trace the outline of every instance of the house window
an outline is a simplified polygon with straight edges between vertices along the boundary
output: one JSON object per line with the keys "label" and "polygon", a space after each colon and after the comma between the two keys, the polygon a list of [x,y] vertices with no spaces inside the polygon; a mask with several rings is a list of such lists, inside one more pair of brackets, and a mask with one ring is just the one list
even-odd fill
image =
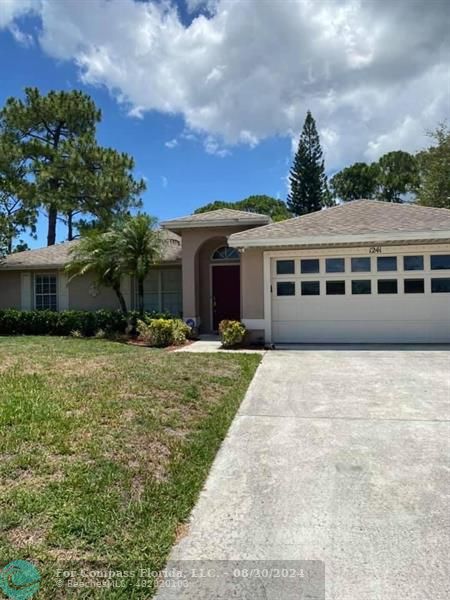
{"label": "house window", "polygon": [[432,278],[431,281],[431,292],[434,293],[450,293],[450,278]]}
{"label": "house window", "polygon": [[414,294],[418,293],[423,294],[424,292],[424,279],[404,279],[404,294]]}
{"label": "house window", "polygon": [[371,261],[370,257],[352,257],[351,260],[351,268],[352,272],[371,272]]}
{"label": "house window", "polygon": [[403,261],[404,259],[404,270],[407,271],[417,271],[415,270],[422,271],[424,268],[424,260],[423,256],[404,256]]}
{"label": "house window", "polygon": [[235,261],[240,259],[239,253],[237,249],[227,246],[218,247],[214,252],[212,256],[212,261]]}
{"label": "house window", "polygon": [[326,294],[329,295],[345,295],[345,281],[327,281],[326,284]]}
{"label": "house window", "polygon": [[450,255],[435,255],[431,256],[431,269],[434,270],[450,270]]}
{"label": "house window", "polygon": [[320,295],[320,281],[302,281],[301,284],[301,295],[309,296],[313,296]]}
{"label": "house window", "polygon": [[329,273],[344,272],[345,270],[345,262],[344,258],[327,258],[326,261],[326,272]]}
{"label": "house window", "polygon": [[393,256],[385,256],[381,257],[377,257],[377,270],[380,271],[396,271],[397,269],[397,257]]}
{"label": "house window", "polygon": [[295,282],[277,282],[277,296],[294,296],[295,294]]}
{"label": "house window", "polygon": [[387,279],[385,280],[378,280],[377,284],[378,286],[378,294],[397,294],[398,292],[398,283],[396,279]]}
{"label": "house window", "polygon": [[371,294],[371,280],[352,280],[352,294],[354,295]]}
{"label": "house window", "polygon": [[50,310],[57,311],[57,275],[41,275],[39,274],[35,276],[35,308],[38,310]]}
{"label": "house window", "polygon": [[278,275],[293,274],[294,274],[295,270],[295,261],[293,260],[277,260],[276,263],[276,271]]}
{"label": "house window", "polygon": [[[178,316],[182,314],[181,269],[152,269],[147,276],[144,282],[144,307],[147,312],[166,312]],[[137,303],[137,290],[136,288],[136,305]]]}
{"label": "house window", "polygon": [[305,274],[318,273],[320,269],[319,264],[319,259],[302,259],[301,262],[301,273]]}

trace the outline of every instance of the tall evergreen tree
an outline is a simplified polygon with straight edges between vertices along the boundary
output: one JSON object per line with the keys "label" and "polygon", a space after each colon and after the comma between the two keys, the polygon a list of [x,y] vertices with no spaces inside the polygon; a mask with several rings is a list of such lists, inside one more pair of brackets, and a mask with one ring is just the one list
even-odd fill
{"label": "tall evergreen tree", "polygon": [[38,209],[30,194],[30,187],[27,177],[28,172],[25,161],[14,144],[9,142],[6,136],[2,134],[2,127],[0,122],[0,254],[13,252],[13,243],[18,236],[28,230],[33,235],[35,234]]}
{"label": "tall evergreen tree", "polygon": [[31,184],[27,189],[27,194],[31,190],[35,201],[44,207],[48,216],[47,245],[53,245],[56,240],[56,228],[58,217],[64,216],[67,223],[69,240],[73,237],[73,217],[82,213],[99,219],[116,214],[122,214],[132,207],[140,206],[139,194],[146,188],[143,181],[135,181],[131,174],[133,159],[127,155],[118,153],[114,150],[99,147],[95,140],[96,126],[102,116],[94,102],[89,96],[79,91],[52,91],[42,96],[37,88],[26,88],[24,100],[9,98],[0,113],[0,123],[4,136],[15,145],[18,153],[26,162],[27,177],[23,180]]}
{"label": "tall evergreen tree", "polygon": [[308,111],[300,138],[297,152],[294,159],[289,178],[290,182],[290,190],[287,201],[288,209],[297,216],[317,211],[326,206],[332,204],[325,173],[324,162],[320,141],[315,122],[310,111]]}

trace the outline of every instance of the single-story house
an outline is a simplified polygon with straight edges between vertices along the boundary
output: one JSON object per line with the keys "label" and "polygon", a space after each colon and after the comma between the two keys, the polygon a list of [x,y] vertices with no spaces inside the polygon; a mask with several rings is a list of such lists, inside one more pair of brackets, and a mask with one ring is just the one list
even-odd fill
{"label": "single-story house", "polygon": [[[145,284],[145,304],[147,309],[166,311],[178,314],[205,333],[217,330],[218,323],[225,318],[242,320],[255,339],[276,343],[450,342],[450,210],[406,204],[394,204],[369,200],[359,200],[273,224],[266,215],[223,209],[162,222],[168,241],[165,257],[150,273]],[[68,282],[63,270],[69,255],[69,249],[76,241],[8,256],[0,265],[0,307],[71,309],[117,308],[117,302],[112,290],[98,289],[91,277],[80,277]],[[123,289],[130,308],[136,305],[134,281],[124,277]]]}

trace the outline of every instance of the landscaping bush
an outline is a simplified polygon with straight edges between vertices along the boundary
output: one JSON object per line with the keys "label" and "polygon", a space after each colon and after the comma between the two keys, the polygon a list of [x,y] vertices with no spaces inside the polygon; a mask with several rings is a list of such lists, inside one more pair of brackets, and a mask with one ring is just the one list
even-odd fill
{"label": "landscaping bush", "polygon": [[228,320],[222,320],[219,325],[219,332],[222,344],[225,348],[229,348],[241,345],[245,336],[246,330],[244,325],[238,321]]}
{"label": "landscaping bush", "polygon": [[181,319],[153,318],[146,318],[143,320],[138,318],[137,328],[139,339],[150,346],[161,347],[165,347],[173,345],[181,345],[185,342],[191,330]]}
{"label": "landscaping bush", "polygon": [[100,310],[95,312],[85,311],[74,311],[70,310],[58,312],[47,310],[22,311],[11,309],[0,310],[0,335],[70,335],[72,331],[79,331],[82,336],[93,336],[100,328],[107,333],[114,332],[125,332],[127,325],[127,317],[118,311],[112,311]]}

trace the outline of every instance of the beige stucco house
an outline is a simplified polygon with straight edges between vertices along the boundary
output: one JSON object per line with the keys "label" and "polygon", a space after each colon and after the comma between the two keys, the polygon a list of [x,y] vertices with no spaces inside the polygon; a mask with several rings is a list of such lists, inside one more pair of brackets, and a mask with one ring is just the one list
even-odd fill
{"label": "beige stucco house", "polygon": [[[450,342],[450,210],[364,200],[360,200],[281,222],[270,224],[268,216],[225,209],[180,218],[162,223],[168,241],[164,258],[152,271],[145,283],[145,305],[148,310],[168,311],[179,315],[205,333],[214,331],[223,318],[242,319],[254,338],[276,343]],[[0,307],[74,309],[119,308],[112,290],[98,289],[91,277],[76,278],[68,283],[64,271],[71,247],[76,241],[11,255],[0,264]],[[130,278],[124,278],[123,289],[130,308],[136,306],[134,284]]]}

